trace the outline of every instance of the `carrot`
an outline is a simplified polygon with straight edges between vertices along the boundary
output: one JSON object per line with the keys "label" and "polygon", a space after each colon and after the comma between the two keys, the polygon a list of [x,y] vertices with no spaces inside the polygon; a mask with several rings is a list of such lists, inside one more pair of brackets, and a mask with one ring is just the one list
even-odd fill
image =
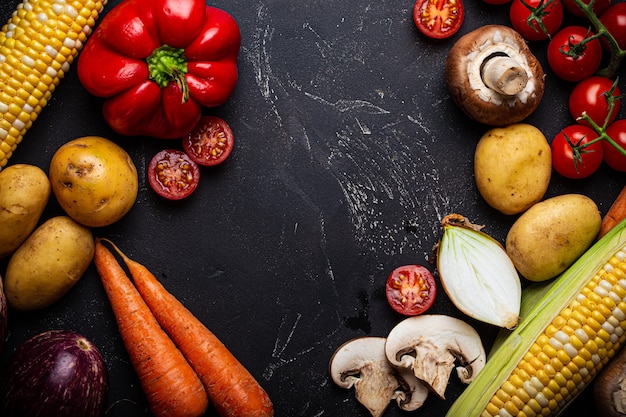
{"label": "carrot", "polygon": [[194,316],[185,306],[166,290],[153,274],[143,265],[129,258],[113,245],[125,263],[133,278],[135,285],[159,322],[185,356],[202,381],[212,402],[221,417],[270,417],[274,415],[273,405],[267,393],[249,372],[217,337]]}
{"label": "carrot", "polygon": [[602,220],[600,231],[598,235],[598,239],[605,235],[605,234],[622,220],[626,219],[626,185],[624,187],[615,200]]}
{"label": "carrot", "polygon": [[95,249],[94,262],[112,307],[122,339],[141,384],[153,414],[158,417],[197,417],[203,415],[208,407],[208,396],[201,381],[182,354],[160,326],[144,301],[114,256],[98,238]]}

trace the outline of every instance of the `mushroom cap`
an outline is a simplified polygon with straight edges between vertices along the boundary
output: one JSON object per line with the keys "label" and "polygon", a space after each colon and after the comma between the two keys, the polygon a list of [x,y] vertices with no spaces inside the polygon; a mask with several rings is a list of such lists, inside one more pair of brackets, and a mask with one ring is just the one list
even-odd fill
{"label": "mushroom cap", "polygon": [[410,317],[397,324],[388,334],[385,346],[386,356],[392,366],[403,368],[412,369],[416,377],[422,381],[443,400],[451,371],[456,367],[457,374],[463,383],[469,384],[484,366],[486,361],[486,355],[479,335],[473,327],[461,320],[450,316],[433,314]]}
{"label": "mushroom cap", "polygon": [[[481,123],[494,126],[502,126],[520,122],[531,114],[539,105],[544,93],[545,75],[540,63],[530,50],[522,36],[512,28],[501,25],[486,25],[464,35],[455,43],[449,52],[445,66],[446,83],[454,101],[469,117]],[[512,96],[495,91],[486,84],[481,73],[486,61],[495,56],[506,56],[518,62],[520,68],[525,71],[527,80],[523,89]]]}
{"label": "mushroom cap", "polygon": [[390,365],[385,354],[385,338],[381,337],[365,336],[350,340],[341,345],[335,352],[331,358],[329,366],[329,373],[334,383],[343,388],[355,388],[357,400],[368,409],[373,417],[378,417],[382,415],[390,402],[395,399],[402,410],[412,411],[422,406],[428,395],[429,389],[412,374],[395,368]]}

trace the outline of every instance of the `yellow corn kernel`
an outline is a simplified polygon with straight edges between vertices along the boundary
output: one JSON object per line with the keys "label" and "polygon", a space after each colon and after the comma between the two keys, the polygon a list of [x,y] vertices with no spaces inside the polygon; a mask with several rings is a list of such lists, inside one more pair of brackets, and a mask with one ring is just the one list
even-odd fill
{"label": "yellow corn kernel", "polygon": [[481,415],[481,417],[492,416],[498,415],[500,408],[497,406],[491,403],[489,404],[488,404],[485,410]]}
{"label": "yellow corn kernel", "polygon": [[521,386],[517,390],[516,395],[521,401],[525,403],[530,400],[530,396],[528,392]]}
{"label": "yellow corn kernel", "polygon": [[6,165],[13,152],[32,123],[46,105],[52,93],[77,55],[108,0],[24,0],[17,8],[0,33],[0,169]]}

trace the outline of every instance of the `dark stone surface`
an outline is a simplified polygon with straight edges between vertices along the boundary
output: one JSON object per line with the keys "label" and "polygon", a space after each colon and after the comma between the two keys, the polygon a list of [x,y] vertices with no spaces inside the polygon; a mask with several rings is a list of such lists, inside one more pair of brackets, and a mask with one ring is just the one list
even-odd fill
{"label": "dark stone surface", "polygon": [[[515,218],[497,213],[481,199],[474,184],[472,159],[475,144],[488,127],[472,122],[452,103],[444,83],[443,65],[450,47],[459,36],[487,23],[508,24],[508,6],[488,6],[477,0],[466,2],[466,19],[460,32],[450,39],[435,42],[419,34],[411,18],[412,2],[393,0],[367,1],[324,1],[250,0],[212,2],[235,16],[241,28],[240,81],[233,97],[222,107],[205,111],[226,118],[236,134],[235,151],[225,164],[215,169],[203,169],[199,189],[187,200],[173,203],[158,198],[150,189],[145,176],[150,157],[165,147],[181,147],[177,141],[122,137],[113,133],[100,116],[101,101],[91,96],[80,86],[73,66],[11,160],[39,165],[47,171],[50,157],[62,143],[83,135],[100,135],[113,139],[131,154],[140,174],[140,190],[136,205],[125,218],[111,226],[93,231],[95,235],[113,239],[128,255],[148,266],[170,291],[214,331],[269,392],[279,417],[367,416],[351,392],[337,388],[327,377],[328,361],[335,349],[350,338],[366,335],[384,336],[401,318],[387,306],[383,290],[387,274],[402,263],[426,264],[440,235],[440,219],[451,212],[464,214],[501,242]],[[104,291],[92,266],[74,289],[59,302],[46,310],[29,314],[10,313],[10,333],[2,356],[3,362],[15,346],[38,332],[57,328],[82,332],[97,344],[108,364],[111,381],[109,417],[150,415],[119,335]],[[573,122],[565,105],[571,85],[556,79],[548,70],[545,56],[546,42],[531,45],[547,73],[547,90],[541,106],[526,122],[540,127],[549,140],[563,127]],[[604,213],[625,182],[625,176],[603,168],[588,180],[570,181],[554,176],[546,197],[571,192],[592,196]],[[459,316],[476,327],[488,349],[498,329],[473,321],[459,313],[441,290],[431,312]],[[444,401],[431,396],[418,414],[424,417],[443,416],[463,387],[453,375]],[[593,416],[593,407],[587,395],[565,414],[569,416]],[[18,2],[14,0],[0,4],[0,21],[6,20]],[[384,415],[390,417],[407,415],[392,404]],[[44,216],[62,213],[53,200]],[[119,3],[110,0],[107,11]]]}

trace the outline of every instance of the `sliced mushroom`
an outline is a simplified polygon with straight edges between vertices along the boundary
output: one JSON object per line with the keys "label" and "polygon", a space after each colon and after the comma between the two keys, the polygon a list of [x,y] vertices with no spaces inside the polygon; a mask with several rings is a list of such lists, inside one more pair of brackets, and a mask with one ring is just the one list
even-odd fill
{"label": "sliced mushroom", "polygon": [[427,397],[429,392],[428,388],[415,377],[412,372],[401,369],[395,369],[389,363],[385,354],[385,337],[361,337],[350,340],[337,349],[330,360],[329,373],[334,383],[343,388],[349,389],[354,387],[357,400],[368,409],[373,417],[380,417],[392,400],[396,400],[400,408],[406,411],[413,411],[422,406]]}
{"label": "sliced mushroom", "polygon": [[451,371],[456,366],[458,376],[463,383],[469,384],[484,366],[486,361],[485,351],[479,335],[474,328],[462,320],[447,315],[421,315],[405,319],[396,325],[387,336],[385,350],[387,358],[392,365],[401,368],[411,369],[416,377],[422,381],[443,400]]}
{"label": "sliced mushroom", "polygon": [[502,126],[520,122],[531,114],[539,105],[543,95],[545,75],[540,63],[530,50],[521,35],[510,27],[499,25],[486,25],[466,34],[458,40],[449,52],[445,67],[446,83],[454,101],[467,115],[479,122],[489,125]]}

